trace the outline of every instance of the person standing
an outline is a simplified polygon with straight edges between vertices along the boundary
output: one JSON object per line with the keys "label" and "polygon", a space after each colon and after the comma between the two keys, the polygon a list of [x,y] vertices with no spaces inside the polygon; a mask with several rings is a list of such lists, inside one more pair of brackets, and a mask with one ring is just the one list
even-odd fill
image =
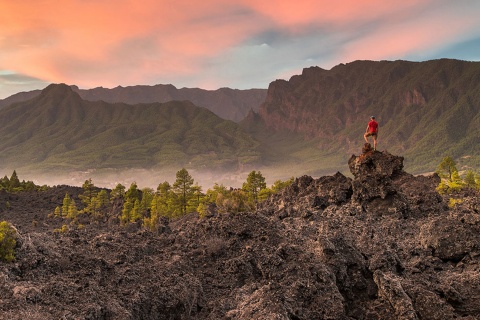
{"label": "person standing", "polygon": [[378,127],[378,122],[376,121],[374,116],[371,116],[365,132],[364,137],[365,140],[368,144],[368,137],[372,136],[373,138],[374,145],[374,149],[375,151],[377,147]]}

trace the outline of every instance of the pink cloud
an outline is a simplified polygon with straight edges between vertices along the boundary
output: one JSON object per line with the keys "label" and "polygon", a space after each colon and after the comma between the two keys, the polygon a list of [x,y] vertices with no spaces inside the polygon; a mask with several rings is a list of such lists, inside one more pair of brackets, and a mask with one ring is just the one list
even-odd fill
{"label": "pink cloud", "polygon": [[[347,62],[357,59],[379,59],[400,57],[415,50],[433,48],[450,39],[466,32],[478,23],[477,15],[456,20],[449,16],[451,10],[432,5],[432,0],[407,0],[394,3],[382,0],[347,0],[334,2],[325,0],[279,1],[245,0],[233,1],[217,0],[189,1],[145,0],[140,2],[133,0],[65,0],[61,1],[49,0],[37,1],[26,0],[22,1],[3,1],[0,5],[0,70],[8,70],[53,82],[65,82],[85,87],[156,83],[161,79],[165,82],[175,78],[195,78],[200,83],[216,83],[213,72],[222,72],[222,66],[214,64],[224,61],[246,65],[227,57],[233,50],[259,35],[272,32],[282,36],[287,33],[291,36],[302,35],[318,28],[318,38],[327,33],[336,43],[331,43],[340,62]],[[416,17],[418,12],[423,12],[435,11],[437,15]],[[285,55],[284,65],[298,58]],[[370,23],[375,25],[370,29],[361,30]],[[440,16],[447,24],[436,20]],[[288,53],[303,51],[303,47]],[[251,73],[256,73],[254,64]],[[208,73],[210,78],[201,78]],[[289,69],[285,67],[279,73]],[[352,34],[357,36],[352,40]]]}

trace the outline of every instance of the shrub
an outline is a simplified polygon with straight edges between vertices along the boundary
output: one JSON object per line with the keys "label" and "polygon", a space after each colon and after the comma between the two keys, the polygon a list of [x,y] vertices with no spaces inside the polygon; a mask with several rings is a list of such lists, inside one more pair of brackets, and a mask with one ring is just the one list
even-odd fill
{"label": "shrub", "polygon": [[0,260],[8,262],[12,262],[15,258],[15,254],[16,236],[16,232],[15,228],[5,221],[1,221],[0,224]]}

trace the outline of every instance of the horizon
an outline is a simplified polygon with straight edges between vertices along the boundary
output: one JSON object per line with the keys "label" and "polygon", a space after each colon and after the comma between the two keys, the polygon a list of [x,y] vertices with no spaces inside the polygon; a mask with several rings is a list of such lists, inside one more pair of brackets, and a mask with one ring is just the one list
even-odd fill
{"label": "horizon", "polygon": [[329,69],[339,64],[360,60],[405,60],[417,62],[443,58],[470,61],[480,61],[480,2],[469,0],[452,1],[413,0],[391,3],[375,0],[360,2],[351,0],[332,3],[325,1],[279,1],[273,9],[268,3],[248,0],[240,0],[233,3],[217,0],[199,3],[180,1],[171,6],[164,1],[147,1],[139,5],[128,2],[119,3],[108,0],[96,4],[77,0],[66,0],[60,5],[52,1],[25,5],[17,2],[3,3],[0,17],[4,26],[0,30],[0,100],[17,93],[41,89],[52,83],[69,83],[83,89],[141,85],[171,84],[178,88],[198,88],[210,90],[226,87],[234,89],[267,88],[269,84],[277,79],[287,79],[308,67],[313,66]]}

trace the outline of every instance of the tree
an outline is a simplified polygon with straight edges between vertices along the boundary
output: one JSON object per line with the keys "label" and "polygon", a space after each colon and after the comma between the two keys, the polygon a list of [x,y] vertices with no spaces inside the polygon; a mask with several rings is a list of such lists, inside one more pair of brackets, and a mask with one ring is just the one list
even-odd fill
{"label": "tree", "polygon": [[132,223],[142,219],[143,218],[141,205],[139,199],[135,200],[133,207],[130,213],[130,222],[132,222]]}
{"label": "tree", "polygon": [[140,200],[140,193],[137,186],[136,182],[132,182],[128,190],[126,191],[125,195],[125,199],[126,201],[129,200],[133,203],[136,201],[134,200]]}
{"label": "tree", "polygon": [[150,213],[151,223],[155,224],[159,217],[162,216],[170,218],[175,215],[175,203],[176,195],[173,193],[171,185],[166,181],[158,185],[157,190],[152,199],[150,207]]}
{"label": "tree", "polygon": [[258,201],[258,195],[259,191],[266,188],[266,184],[265,179],[259,170],[258,172],[254,170],[250,172],[245,183],[243,183],[242,189],[247,192],[250,201],[252,201],[255,203],[259,202]]}
{"label": "tree", "polygon": [[294,179],[292,176],[290,179],[284,181],[280,180],[276,180],[272,186],[270,187],[272,188],[266,188],[259,191],[258,196],[259,200],[265,200],[271,195],[278,193],[293,183]]}
{"label": "tree", "polygon": [[10,178],[9,183],[9,190],[14,192],[15,188],[19,188],[21,185],[20,181],[15,170],[14,170]]}
{"label": "tree", "polygon": [[113,201],[117,199],[123,199],[125,195],[125,191],[126,187],[119,183],[118,183],[115,188],[111,191],[110,196],[110,200]]}
{"label": "tree", "polygon": [[62,208],[61,212],[62,216],[67,216],[68,214],[69,208],[71,200],[71,199],[68,193],[67,192],[63,200]]}
{"label": "tree", "polygon": [[180,214],[187,214],[187,206],[190,200],[193,196],[193,189],[192,185],[194,184],[194,180],[185,168],[183,168],[176,173],[176,180],[173,186],[173,191],[177,196],[178,201],[178,205],[180,209]]}
{"label": "tree", "polygon": [[82,186],[82,188],[84,191],[82,195],[79,195],[79,197],[84,205],[84,206],[88,208],[89,207],[92,200],[97,194],[96,190],[95,192],[95,187],[91,179],[87,179]]}
{"label": "tree", "polygon": [[438,166],[436,172],[440,177],[449,180],[447,181],[452,181],[454,172],[458,172],[455,161],[449,156],[444,157]]}
{"label": "tree", "polygon": [[101,190],[100,190],[96,196],[92,198],[88,207],[84,209],[84,212],[87,212],[93,215],[95,218],[100,219],[105,217],[106,215],[105,213],[101,213],[106,209],[110,202],[107,190],[103,189]]}
{"label": "tree", "polygon": [[151,188],[143,188],[141,191],[142,196],[141,197],[140,207],[142,212],[142,213],[146,213],[147,211],[150,207],[154,197],[154,190]]}
{"label": "tree", "polygon": [[464,179],[464,183],[466,186],[467,187],[472,189],[476,187],[475,174],[472,170],[468,170]]}
{"label": "tree", "polygon": [[0,224],[0,260],[8,262],[14,261],[15,257],[16,235],[15,228],[5,221],[1,221]]}
{"label": "tree", "polygon": [[71,199],[70,204],[69,202],[68,210],[66,216],[66,218],[70,219],[75,220],[78,214],[78,210],[74,199]]}
{"label": "tree", "polygon": [[131,211],[133,210],[134,204],[131,200],[126,200],[124,203],[122,211],[122,216],[121,214],[120,221],[122,225],[124,225],[129,223],[131,219]]}
{"label": "tree", "polygon": [[200,205],[202,196],[206,196],[202,193],[202,187],[197,184],[199,183],[195,183],[195,184],[192,188],[192,196],[189,207],[193,208],[192,209],[192,211],[196,209]]}

